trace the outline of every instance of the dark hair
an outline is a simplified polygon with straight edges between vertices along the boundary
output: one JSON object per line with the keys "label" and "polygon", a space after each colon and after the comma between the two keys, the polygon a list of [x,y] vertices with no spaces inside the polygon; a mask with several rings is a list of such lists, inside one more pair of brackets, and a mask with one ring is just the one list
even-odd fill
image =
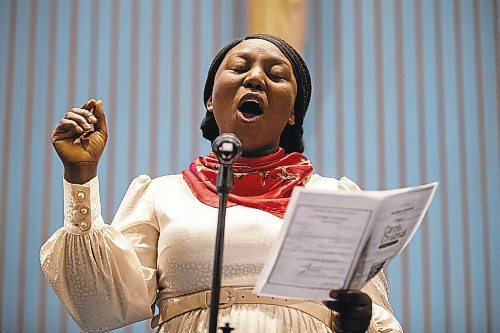
{"label": "dark hair", "polygon": [[[234,47],[245,40],[254,39],[262,39],[272,43],[277,46],[290,62],[293,68],[293,72],[297,83],[297,93],[294,104],[294,110],[295,124],[291,125],[287,123],[280,137],[280,146],[284,149],[286,153],[297,152],[301,153],[304,151],[303,132],[303,121],[310,101],[312,89],[311,80],[308,68],[300,54],[289,44],[285,41],[278,37],[266,34],[253,34],[235,40],[221,49],[214,58],[209,69],[204,89],[204,98],[205,106],[212,93],[216,73],[227,53]],[[212,142],[219,134],[219,130],[213,112],[207,111],[200,127],[204,138],[208,139]]]}

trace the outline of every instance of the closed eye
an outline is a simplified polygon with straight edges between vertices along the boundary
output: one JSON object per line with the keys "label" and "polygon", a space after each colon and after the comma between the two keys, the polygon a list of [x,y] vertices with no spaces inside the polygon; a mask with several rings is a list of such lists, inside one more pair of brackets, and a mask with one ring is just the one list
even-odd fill
{"label": "closed eye", "polygon": [[274,66],[268,70],[268,75],[267,75],[272,81],[277,82],[285,80],[288,78],[288,73],[279,66]]}
{"label": "closed eye", "polygon": [[236,73],[241,74],[247,71],[246,68],[232,68],[232,71]]}
{"label": "closed eye", "polygon": [[269,73],[271,74],[268,74],[268,76],[272,81],[277,82],[284,80],[282,79],[284,78],[279,75],[273,74]]}

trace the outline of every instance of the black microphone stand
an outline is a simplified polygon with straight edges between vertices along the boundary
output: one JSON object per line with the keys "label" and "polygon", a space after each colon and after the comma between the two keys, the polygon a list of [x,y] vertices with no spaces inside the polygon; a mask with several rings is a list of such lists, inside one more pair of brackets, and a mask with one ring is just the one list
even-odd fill
{"label": "black microphone stand", "polygon": [[[228,161],[224,162],[224,156],[222,159],[218,157],[221,163],[217,177],[216,184],[217,190],[219,194],[219,201],[218,222],[216,234],[214,262],[213,269],[211,295],[210,305],[209,328],[209,333],[216,333],[219,307],[220,291],[224,245],[225,222],[227,203],[227,197],[233,188],[233,174],[232,161],[241,154],[241,149],[239,152],[234,154],[231,162]],[[229,323],[226,323],[224,327],[220,327],[222,333],[230,333],[234,328],[230,327]],[[221,148],[216,147],[217,138],[213,146],[214,152],[217,154],[216,150]],[[234,135],[230,135],[235,138],[230,140],[236,140],[241,148],[241,143]]]}
{"label": "black microphone stand", "polygon": [[[227,202],[227,194],[231,191],[233,183],[232,170],[232,165],[219,164],[221,165],[217,178],[217,188],[219,195],[219,201],[218,222],[216,236],[215,251],[212,282],[210,308],[209,329],[209,333],[216,333],[217,329],[217,320],[219,307],[220,289],[224,244],[225,222]],[[229,332],[233,328],[227,327],[228,331],[221,327],[223,333]]]}

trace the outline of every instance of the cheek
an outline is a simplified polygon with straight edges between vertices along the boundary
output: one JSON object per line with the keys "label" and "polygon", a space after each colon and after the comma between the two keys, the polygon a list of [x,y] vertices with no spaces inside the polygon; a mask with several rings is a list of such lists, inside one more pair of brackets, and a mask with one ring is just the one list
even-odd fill
{"label": "cheek", "polygon": [[214,83],[213,92],[217,92],[219,94],[227,94],[234,93],[234,91],[239,85],[239,79],[236,77],[229,74],[223,73],[215,77]]}
{"label": "cheek", "polygon": [[229,112],[233,107],[234,101],[234,97],[236,93],[236,89],[230,84],[226,84],[222,83],[214,87],[212,95],[213,99],[213,103],[214,113]]}
{"label": "cheek", "polygon": [[293,109],[295,101],[295,93],[289,89],[283,89],[276,93],[274,99],[273,97],[272,103],[276,105],[279,109],[280,110],[279,115],[280,117],[288,119]]}

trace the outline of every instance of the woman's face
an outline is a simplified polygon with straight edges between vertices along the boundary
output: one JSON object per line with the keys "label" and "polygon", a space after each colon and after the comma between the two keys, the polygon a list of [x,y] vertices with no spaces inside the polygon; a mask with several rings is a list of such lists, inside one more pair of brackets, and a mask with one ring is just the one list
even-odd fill
{"label": "woman's face", "polygon": [[234,133],[242,142],[244,154],[248,156],[259,156],[277,151],[279,147],[280,136],[287,122],[294,125],[293,108],[297,91],[297,85],[291,63],[275,45],[262,39],[249,39],[241,42],[227,53],[216,74],[211,98],[207,102],[206,109],[214,114],[220,133]]}

